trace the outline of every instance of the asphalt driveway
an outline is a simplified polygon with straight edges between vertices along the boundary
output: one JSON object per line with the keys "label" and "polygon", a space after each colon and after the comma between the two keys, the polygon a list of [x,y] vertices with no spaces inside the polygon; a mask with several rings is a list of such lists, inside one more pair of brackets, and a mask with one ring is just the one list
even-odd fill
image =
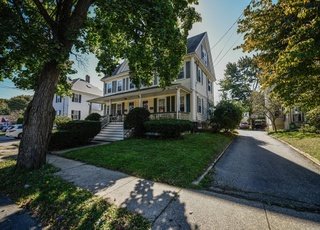
{"label": "asphalt driveway", "polygon": [[213,175],[213,180],[211,184],[210,190],[223,192],[250,199],[258,200],[273,204],[301,209],[320,211],[320,167],[316,165],[286,145],[274,139],[261,131],[254,131],[240,130],[239,135],[228,149],[214,168]]}

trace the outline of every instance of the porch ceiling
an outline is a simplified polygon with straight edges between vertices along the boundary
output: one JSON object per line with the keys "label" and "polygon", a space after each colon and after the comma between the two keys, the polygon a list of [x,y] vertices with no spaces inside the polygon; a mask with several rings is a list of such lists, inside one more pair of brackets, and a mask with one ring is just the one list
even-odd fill
{"label": "porch ceiling", "polygon": [[142,98],[158,96],[170,94],[175,94],[178,88],[188,93],[192,92],[191,91],[185,87],[179,84],[175,84],[170,86],[165,89],[163,89],[157,86],[156,87],[148,88],[137,90],[126,92],[121,93],[113,95],[101,97],[89,100],[88,101],[88,102],[97,103],[105,103],[110,100],[127,100],[138,99],[140,94]]}

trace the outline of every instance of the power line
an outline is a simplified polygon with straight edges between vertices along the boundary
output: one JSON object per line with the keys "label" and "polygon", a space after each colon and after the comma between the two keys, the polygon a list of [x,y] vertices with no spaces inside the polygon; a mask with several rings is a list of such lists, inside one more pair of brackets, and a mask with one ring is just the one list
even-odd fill
{"label": "power line", "polygon": [[213,62],[217,62],[215,61],[218,60],[218,59],[224,50],[228,43],[231,39],[236,31],[237,30],[233,31],[233,32],[229,37],[227,41],[225,42],[223,47],[217,56],[214,60]]}
{"label": "power line", "polygon": [[233,47],[241,38],[242,37],[238,37],[238,38],[231,46],[227,51],[222,57],[215,65],[218,65],[229,52]]}

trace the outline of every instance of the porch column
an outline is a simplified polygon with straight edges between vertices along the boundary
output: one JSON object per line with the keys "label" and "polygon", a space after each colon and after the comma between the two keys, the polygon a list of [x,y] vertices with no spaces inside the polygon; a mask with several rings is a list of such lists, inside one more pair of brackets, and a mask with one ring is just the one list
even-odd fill
{"label": "porch column", "polygon": [[180,88],[177,88],[176,95],[176,118],[179,119],[180,105]]}
{"label": "porch column", "polygon": [[139,96],[139,107],[142,107],[142,98],[140,93]]}
{"label": "porch column", "polygon": [[89,114],[93,113],[92,112],[92,102],[89,102]]}
{"label": "porch column", "polygon": [[191,84],[191,88],[190,109],[192,121],[196,121],[197,108],[196,105],[196,77],[197,73],[195,60],[193,56],[191,59],[190,65],[191,63],[191,79],[190,77]]}

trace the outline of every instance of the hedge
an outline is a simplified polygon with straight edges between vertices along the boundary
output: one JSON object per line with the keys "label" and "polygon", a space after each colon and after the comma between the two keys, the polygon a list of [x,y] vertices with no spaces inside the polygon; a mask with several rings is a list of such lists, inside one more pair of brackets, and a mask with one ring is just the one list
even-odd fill
{"label": "hedge", "polygon": [[100,121],[101,115],[97,113],[92,113],[88,115],[85,119],[85,120],[96,121]]}
{"label": "hedge", "polygon": [[150,113],[147,109],[138,107],[133,109],[132,109],[126,117],[124,123],[125,130],[126,129],[134,128],[134,136],[138,137],[142,137],[144,135],[145,131],[144,126],[144,122],[148,121],[149,119]]}
{"label": "hedge", "polygon": [[91,139],[100,132],[101,128],[101,123],[96,121],[71,121],[59,126],[59,131],[54,133],[52,133],[50,142],[49,147],[50,150],[56,150],[75,147],[87,144],[90,140]]}
{"label": "hedge", "polygon": [[193,126],[192,122],[187,120],[164,119],[163,119],[159,120],[154,120],[148,121],[144,123],[145,130],[148,132],[154,133],[158,133],[160,134],[162,138],[177,138],[181,136],[181,133],[192,130]]}

